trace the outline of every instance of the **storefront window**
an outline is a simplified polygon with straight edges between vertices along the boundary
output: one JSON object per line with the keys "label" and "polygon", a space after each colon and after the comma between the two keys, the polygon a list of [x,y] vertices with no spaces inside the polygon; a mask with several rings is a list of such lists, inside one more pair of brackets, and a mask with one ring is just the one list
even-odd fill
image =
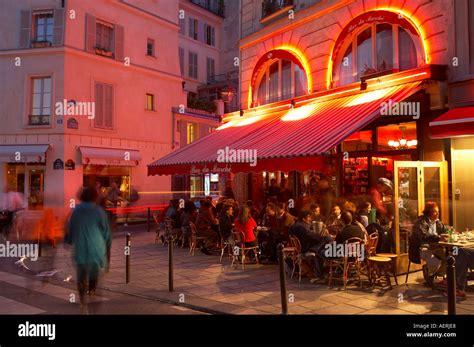
{"label": "storefront window", "polygon": [[413,41],[411,37],[406,30],[400,27],[398,29],[399,51],[399,67],[400,71],[408,70],[417,67],[417,55],[416,48]]}
{"label": "storefront window", "polygon": [[342,144],[342,152],[368,151],[372,149],[372,133],[371,129],[366,131],[361,131],[353,134],[344,140]]}
{"label": "storefront window", "polygon": [[115,184],[120,192],[120,198],[126,200],[130,200],[131,184],[131,168],[127,166],[117,166],[95,165],[85,165],[84,168],[83,185],[95,187],[99,183],[102,194],[107,194],[110,188]]}
{"label": "storefront window", "polygon": [[7,186],[9,190],[16,192],[21,193],[25,200],[25,205],[30,209],[42,209],[44,204],[44,183],[45,173],[44,166],[19,164],[7,164]]}
{"label": "storefront window", "polygon": [[368,192],[369,186],[368,157],[361,157],[359,158],[350,158],[344,161],[344,174],[343,195],[354,195],[365,194]]}
{"label": "storefront window", "polygon": [[342,85],[346,85],[351,83],[354,81],[353,68],[353,59],[352,44],[351,44],[346,51],[342,59],[340,70],[340,75],[339,77],[341,86]]}
{"label": "storefront window", "polygon": [[416,149],[418,144],[416,126],[416,122],[409,122],[405,123],[393,124],[389,125],[380,127],[377,128],[378,151],[394,150]]}
{"label": "storefront window", "polygon": [[372,58],[372,27],[365,29],[361,34],[358,35],[357,40],[357,66],[358,76],[363,76],[363,75],[371,73],[373,69]]}
{"label": "storefront window", "polygon": [[203,181],[201,176],[190,176],[190,196],[191,198],[198,197],[203,195]]}
{"label": "storefront window", "polygon": [[389,70],[393,68],[393,47],[392,28],[392,24],[380,24],[376,26],[376,35],[377,57],[377,70],[382,71]]}

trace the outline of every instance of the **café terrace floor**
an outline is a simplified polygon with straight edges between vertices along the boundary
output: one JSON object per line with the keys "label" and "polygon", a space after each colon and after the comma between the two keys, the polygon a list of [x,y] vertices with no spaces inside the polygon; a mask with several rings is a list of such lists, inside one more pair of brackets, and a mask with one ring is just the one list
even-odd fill
{"label": "caf\u00e9 terrace floor", "polygon": [[[231,268],[229,259],[224,256],[222,264],[219,263],[219,254],[208,256],[197,250],[194,256],[189,255],[189,249],[174,248],[174,291],[170,293],[168,289],[168,248],[154,243],[155,233],[146,231],[146,225],[121,226],[114,236],[112,250],[110,271],[102,276],[100,286],[101,290],[108,290],[180,305],[206,313],[251,314],[281,314],[279,273],[277,265],[247,265],[243,271],[241,265]],[[399,287],[394,285],[392,290],[379,288],[369,289],[366,280],[362,289],[357,286],[357,282],[350,283],[344,292],[341,281],[336,281],[331,289],[325,284],[311,284],[306,277],[299,284],[297,278],[287,279],[287,292],[290,298],[288,306],[289,314],[447,314],[447,299],[441,292],[424,286],[420,271],[410,274],[408,285],[405,285],[405,276],[398,276]],[[55,269],[60,270],[51,281],[60,286],[66,276],[72,275],[75,279],[70,250],[61,245],[53,255],[47,250],[39,262],[29,264],[36,271],[47,269],[52,264]],[[125,234],[131,232],[131,279],[129,284],[125,284]],[[474,292],[468,291],[468,299],[457,302],[457,314],[474,314]]]}

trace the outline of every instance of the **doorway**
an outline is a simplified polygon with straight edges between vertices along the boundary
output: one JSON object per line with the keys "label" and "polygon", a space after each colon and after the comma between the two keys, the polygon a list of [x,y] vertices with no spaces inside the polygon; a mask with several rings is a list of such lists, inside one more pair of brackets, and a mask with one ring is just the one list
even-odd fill
{"label": "doorway", "polygon": [[419,162],[395,161],[394,168],[394,206],[395,216],[394,223],[395,249],[397,254],[399,255],[397,263],[397,273],[404,273],[408,265],[408,248],[409,236],[414,224],[423,211],[426,202],[433,201],[438,204],[440,211],[440,219],[445,224],[449,224],[448,201],[448,185],[447,162]]}

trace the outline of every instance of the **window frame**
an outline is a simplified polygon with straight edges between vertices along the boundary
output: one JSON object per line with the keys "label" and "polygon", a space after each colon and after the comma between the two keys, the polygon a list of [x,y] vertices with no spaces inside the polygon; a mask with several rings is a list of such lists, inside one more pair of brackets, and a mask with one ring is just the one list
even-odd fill
{"label": "window frame", "polygon": [[[339,55],[336,59],[334,63],[332,75],[333,88],[348,85],[354,83],[358,83],[360,80],[360,71],[358,71],[358,46],[357,42],[359,35],[369,28],[371,29],[372,61],[371,68],[377,70],[378,65],[377,48],[377,25],[387,24],[392,26],[392,69],[387,69],[386,71],[400,72],[399,32],[399,28],[403,29],[411,38],[415,48],[417,66],[413,68],[423,65],[424,57],[423,45],[419,36],[415,36],[402,26],[396,23],[384,22],[375,22],[370,24],[360,27],[351,34],[350,39],[346,40],[339,51]],[[341,84],[341,68],[343,60],[348,49],[352,44],[352,60],[351,62],[353,79],[351,83],[345,84]]]}
{"label": "window frame", "polygon": [[[155,104],[155,95],[150,93],[146,93],[146,103],[145,110],[148,111],[156,111]],[[149,107],[150,105],[150,101],[149,97],[151,97],[151,108]]]}
{"label": "window frame", "polygon": [[[296,66],[299,66],[294,61],[286,59],[269,59],[266,64],[264,69],[257,78],[257,82],[253,91],[252,100],[254,105],[260,106],[272,103],[291,99],[297,97],[296,82]],[[290,83],[291,95],[283,100],[283,88],[282,69],[283,61],[287,61],[291,62],[291,76]],[[278,61],[278,89],[277,96],[274,100],[270,100],[270,68]],[[265,100],[259,103],[259,90],[263,80],[265,83]],[[308,83],[306,73],[303,68],[302,70],[306,80],[306,86],[305,90],[307,93],[307,85]]]}
{"label": "window frame", "polygon": [[193,17],[189,17],[189,26],[188,35],[191,39],[196,40],[200,39],[199,38],[198,34],[199,28],[199,20]]}
{"label": "window frame", "polygon": [[[33,42],[49,42],[53,45],[54,37],[54,10],[33,10],[31,14],[31,36]],[[38,20],[40,16],[46,16],[51,18],[51,38],[49,41],[47,33],[48,25],[48,21],[46,21],[44,27],[43,31],[44,39],[39,41],[38,36]]]}
{"label": "window frame", "polygon": [[[102,20],[96,19],[96,23],[95,42],[95,48],[104,50],[108,52],[115,53],[115,29],[113,24],[106,22]],[[104,46],[103,47],[104,35],[104,28],[106,28],[110,29],[110,34],[109,43],[108,41],[109,46],[108,47]],[[99,44],[99,34],[98,36],[99,27],[103,29],[100,30],[100,47]]]}
{"label": "window frame", "polygon": [[[29,101],[27,119],[26,125],[30,127],[36,127],[40,126],[51,127],[53,124],[52,120],[53,112],[53,107],[55,107],[52,102],[53,92],[54,87],[53,84],[53,75],[38,75],[36,76],[30,76],[29,79],[30,86],[29,87]],[[40,115],[33,114],[33,101],[35,92],[34,87],[34,80],[41,80],[40,105]],[[50,103],[49,110],[50,110],[49,114],[43,114],[44,108],[44,104],[43,106],[45,92],[44,91],[44,80],[50,79],[50,89],[49,94]],[[48,117],[48,123],[39,122],[39,124],[32,124],[31,120],[32,115],[40,118],[44,117]]]}
{"label": "window frame", "polygon": [[[206,79],[207,83],[212,83],[212,81],[211,77],[214,77],[215,75],[215,59],[211,57],[207,57],[206,60]],[[209,73],[212,72],[212,74]]]}
{"label": "window frame", "polygon": [[[156,57],[155,52],[155,40],[150,38],[147,38],[147,44],[146,55],[150,57]],[[151,44],[151,54],[149,50],[149,45]]]}

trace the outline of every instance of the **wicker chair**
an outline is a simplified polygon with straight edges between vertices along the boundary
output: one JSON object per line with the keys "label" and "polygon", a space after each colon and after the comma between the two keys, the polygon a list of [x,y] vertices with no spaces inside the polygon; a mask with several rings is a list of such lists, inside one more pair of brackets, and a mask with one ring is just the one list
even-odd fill
{"label": "wicker chair", "polygon": [[245,258],[249,253],[253,253],[258,265],[258,252],[259,246],[253,246],[249,247],[245,246],[245,235],[243,231],[238,229],[234,229],[232,233],[233,241],[234,239],[234,244],[232,262],[231,266],[233,266],[236,259],[238,259],[238,256],[241,256],[242,270],[245,266]]}

